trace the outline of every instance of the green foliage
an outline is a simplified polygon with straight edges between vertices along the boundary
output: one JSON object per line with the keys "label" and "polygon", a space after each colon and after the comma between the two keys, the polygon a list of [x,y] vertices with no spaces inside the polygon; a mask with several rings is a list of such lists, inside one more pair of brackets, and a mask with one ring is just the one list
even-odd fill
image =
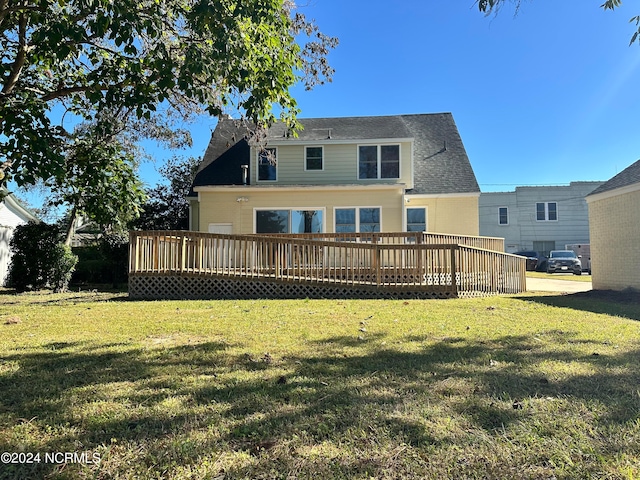
{"label": "green foliage", "polygon": [[128,270],[128,256],[129,250],[128,235],[118,232],[109,232],[102,235],[99,245],[101,253],[109,272],[109,277],[102,280],[111,283],[115,288],[122,281],[126,281]]}
{"label": "green foliage", "polygon": [[127,269],[128,263],[128,243],[110,244],[101,241],[95,245],[77,247],[73,247],[73,251],[78,257],[78,263],[72,277],[71,283],[78,286],[87,285],[104,285],[108,284],[115,285],[119,285],[126,284],[128,275]]}
{"label": "green foliage", "polygon": [[10,245],[12,253],[12,259],[7,284],[19,291],[31,289],[35,290],[50,287],[57,291],[65,291],[78,258],[66,247],[61,244],[61,232],[59,226],[42,223],[30,222],[26,224],[16,227]]}
{"label": "green foliage", "polygon": [[57,244],[54,248],[53,255],[54,262],[50,277],[50,284],[54,291],[55,292],[62,292],[66,291],[78,261],[78,257],[74,254],[69,246],[61,244]]}
{"label": "green foliage", "polygon": [[76,215],[83,215],[105,229],[121,229],[130,221],[138,216],[140,206],[146,198],[142,184],[136,173],[136,165],[131,150],[125,147],[103,123],[96,123],[77,130],[74,140],[66,151],[65,163],[61,173],[54,176],[49,183],[55,193],[54,204],[70,204]]}
{"label": "green foliage", "polygon": [[187,230],[189,226],[189,203],[186,197],[189,192],[199,165],[198,159],[192,157],[180,159],[174,157],[168,161],[166,165],[161,168],[160,172],[165,181],[155,187],[148,192],[148,201],[143,205],[140,217],[132,224],[135,228],[143,230]]}
{"label": "green foliage", "polygon": [[[162,104],[187,112],[203,108],[212,115],[219,115],[227,108],[234,108],[258,124],[275,120],[274,105],[284,120],[292,124],[298,111],[289,88],[303,79],[309,87],[329,79],[333,71],[326,62],[326,54],[338,41],[320,33],[315,25],[293,11],[294,3],[286,0],[72,0],[63,2],[48,0],[25,0],[20,2],[0,1],[0,159],[7,159],[13,179],[20,185],[61,175],[65,170],[65,146],[68,135],[61,126],[52,123],[49,112],[52,105],[62,103],[66,110],[87,120],[93,120],[99,112],[131,112],[136,118],[150,120]],[[303,48],[296,42],[298,37],[305,42]]]}

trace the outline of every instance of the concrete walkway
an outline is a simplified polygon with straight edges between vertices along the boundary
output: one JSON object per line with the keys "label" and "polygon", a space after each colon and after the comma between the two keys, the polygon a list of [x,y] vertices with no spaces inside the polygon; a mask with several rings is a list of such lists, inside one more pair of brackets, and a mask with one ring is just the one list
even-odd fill
{"label": "concrete walkway", "polygon": [[592,290],[592,283],[590,282],[577,281],[554,279],[531,278],[527,277],[526,281],[527,291],[561,292],[572,293],[588,291]]}

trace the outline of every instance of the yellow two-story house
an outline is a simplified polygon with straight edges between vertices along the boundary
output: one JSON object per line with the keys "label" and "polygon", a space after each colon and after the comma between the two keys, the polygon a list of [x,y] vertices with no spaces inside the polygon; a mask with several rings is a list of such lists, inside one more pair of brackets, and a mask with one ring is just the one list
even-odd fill
{"label": "yellow two-story house", "polygon": [[478,203],[480,190],[451,113],[384,116],[298,119],[304,128],[294,137],[282,123],[277,123],[268,130],[266,139],[252,146],[247,139],[248,128],[239,121],[228,118],[219,121],[194,181],[190,198],[190,228],[197,231],[236,234],[259,233],[379,232],[423,231],[470,235],[479,235]]}

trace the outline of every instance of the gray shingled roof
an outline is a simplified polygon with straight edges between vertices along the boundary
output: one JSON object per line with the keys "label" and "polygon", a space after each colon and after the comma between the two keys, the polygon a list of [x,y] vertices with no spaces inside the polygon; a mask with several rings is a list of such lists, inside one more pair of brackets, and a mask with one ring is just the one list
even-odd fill
{"label": "gray shingled roof", "polygon": [[588,195],[593,195],[628,186],[636,183],[640,183],[640,159],[602,185]]}
{"label": "gray shingled roof", "polygon": [[432,114],[400,115],[413,135],[414,139],[414,188],[406,193],[423,194],[479,193],[480,190],[461,138],[451,113]]}
{"label": "gray shingled roof", "polygon": [[204,155],[193,183],[189,196],[195,195],[192,187],[210,185],[243,185],[241,165],[250,165],[250,149],[246,137],[249,132],[249,127],[240,121],[224,118],[219,120]]}
{"label": "gray shingled roof", "polygon": [[281,141],[289,139],[299,141],[346,140],[382,139],[409,138],[413,137],[400,116],[378,116],[374,117],[346,117],[297,119],[303,125],[304,129],[298,132],[298,138],[288,137],[288,130],[284,124],[280,122],[273,125],[268,131],[268,141]]}
{"label": "gray shingled roof", "polygon": [[[304,127],[296,139],[287,135],[286,125],[278,122],[269,129],[268,141],[317,141],[329,139],[336,141],[343,140],[362,140],[404,138],[414,138],[414,188],[406,193],[420,194],[480,193],[479,187],[451,113],[388,116],[321,118],[297,119]],[[244,137],[248,132],[248,128],[231,119],[221,119],[218,123],[197,174],[194,186],[209,185],[238,185],[242,183],[240,165],[249,163],[249,147]]]}

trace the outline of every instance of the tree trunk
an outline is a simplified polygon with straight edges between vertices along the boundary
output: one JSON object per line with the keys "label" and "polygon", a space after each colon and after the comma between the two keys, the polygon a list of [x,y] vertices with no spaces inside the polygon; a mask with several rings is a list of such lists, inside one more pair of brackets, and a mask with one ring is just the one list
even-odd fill
{"label": "tree trunk", "polygon": [[77,208],[74,206],[71,212],[70,217],[69,225],[67,231],[66,238],[64,244],[67,246],[71,247],[72,240],[74,235],[77,221]]}

